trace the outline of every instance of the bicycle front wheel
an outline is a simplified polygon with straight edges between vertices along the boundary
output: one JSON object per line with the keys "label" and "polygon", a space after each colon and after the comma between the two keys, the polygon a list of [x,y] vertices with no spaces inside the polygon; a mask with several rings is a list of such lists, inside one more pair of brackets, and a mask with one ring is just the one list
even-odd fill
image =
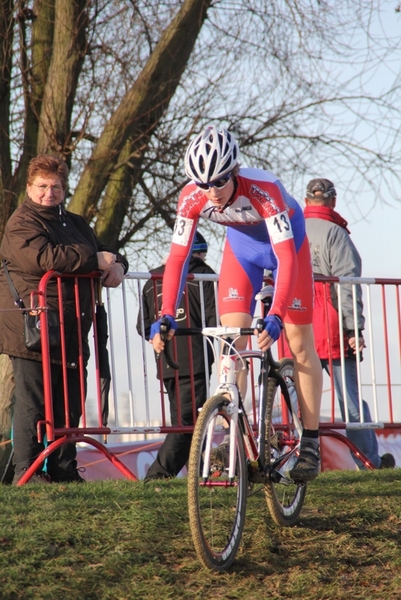
{"label": "bicycle front wheel", "polygon": [[234,477],[229,478],[229,445],[223,441],[229,430],[232,419],[229,406],[230,402],[225,396],[219,395],[209,399],[200,412],[194,429],[188,466],[188,497],[189,519],[192,537],[198,558],[207,568],[218,571],[226,570],[233,562],[239,547],[244,526],[247,497],[247,468],[243,440],[238,429],[236,437]]}
{"label": "bicycle front wheel", "polygon": [[279,382],[273,378],[269,378],[267,387],[266,426],[266,465],[272,469],[269,480],[265,483],[265,496],[270,513],[276,524],[286,526],[292,525],[297,521],[303,505],[306,491],[306,484],[298,484],[292,481],[289,476],[289,472],[295,464],[298,456],[298,451],[302,429],[299,419],[299,410],[294,381],[294,362],[290,359],[281,359],[278,371],[284,380],[287,387],[290,391],[291,406],[289,410],[282,394]]}

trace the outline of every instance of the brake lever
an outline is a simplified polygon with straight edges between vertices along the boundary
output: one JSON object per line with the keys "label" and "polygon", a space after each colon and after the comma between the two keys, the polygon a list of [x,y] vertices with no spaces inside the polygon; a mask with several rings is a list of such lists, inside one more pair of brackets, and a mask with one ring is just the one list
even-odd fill
{"label": "brake lever", "polygon": [[257,333],[260,334],[264,331],[265,325],[265,323],[263,319],[261,318],[259,318],[256,323],[255,325],[255,329],[259,332]]}

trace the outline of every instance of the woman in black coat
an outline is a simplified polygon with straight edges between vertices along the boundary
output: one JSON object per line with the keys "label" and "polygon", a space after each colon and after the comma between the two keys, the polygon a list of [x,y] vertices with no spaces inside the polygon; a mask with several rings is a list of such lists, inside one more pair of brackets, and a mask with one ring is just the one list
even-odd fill
{"label": "woman in black coat", "polygon": [[[97,270],[103,271],[103,285],[114,288],[120,284],[128,267],[127,260],[113,250],[100,243],[91,228],[82,217],[65,210],[63,206],[68,180],[68,168],[60,158],[49,155],[39,155],[29,163],[25,200],[12,215],[7,223],[0,251],[14,286],[26,306],[30,307],[30,292],[37,290],[42,275],[51,270],[67,274],[85,275]],[[16,484],[44,448],[37,436],[37,423],[44,420],[43,380],[41,354],[26,348],[23,333],[23,317],[20,312],[3,310],[15,308],[13,296],[3,268],[0,274],[0,312],[0,353],[10,355],[14,373],[15,385],[15,401],[13,427],[13,439],[15,475],[12,483]],[[81,416],[78,359],[78,342],[73,284],[73,279],[66,279],[62,282],[62,289],[67,357],[67,376],[71,427],[77,427]],[[41,470],[31,477],[30,482],[55,481],[82,481],[77,469],[75,444],[65,444],[48,456],[46,477]],[[65,426],[63,382],[60,351],[55,351],[52,355],[51,373],[52,379],[54,422],[56,428]],[[89,281],[82,278],[79,282],[83,353],[85,364],[89,357],[88,335],[92,324],[90,289]],[[56,279],[51,279],[47,289],[47,303],[50,308],[58,308],[58,300]]]}

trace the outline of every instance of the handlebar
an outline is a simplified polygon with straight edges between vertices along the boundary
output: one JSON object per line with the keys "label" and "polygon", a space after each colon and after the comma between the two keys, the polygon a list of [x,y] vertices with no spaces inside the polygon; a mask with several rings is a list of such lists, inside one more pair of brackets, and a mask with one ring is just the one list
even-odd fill
{"label": "handlebar", "polygon": [[[167,331],[161,335],[162,339],[165,343],[164,354],[166,362],[170,368],[174,370],[178,370],[180,366],[178,362],[175,361],[172,353],[171,340],[167,340],[166,337]],[[200,328],[182,328],[175,331],[175,336],[196,335],[201,335],[203,330]]]}
{"label": "handlebar", "polygon": [[[226,327],[220,326],[216,327],[196,328],[183,328],[175,330],[175,335],[181,336],[190,335],[197,335],[202,334],[208,337],[224,338],[254,335],[255,328],[260,334],[264,329],[265,324],[263,319],[259,318],[254,327],[250,328],[230,327]],[[179,364],[173,358],[170,341],[166,339],[170,326],[169,321],[162,318],[160,334],[162,339],[165,343],[164,353],[167,364],[174,370],[179,370]],[[264,287],[255,297],[256,300],[260,300],[264,307],[263,315],[267,315],[271,305],[274,291],[274,287],[270,284],[274,282],[271,280],[269,284]],[[268,353],[272,361],[271,353],[269,349]],[[161,355],[157,355],[158,360]]]}
{"label": "handlebar", "polygon": [[165,342],[164,353],[165,359],[169,367],[173,369],[174,370],[178,370],[180,367],[179,363],[174,360],[171,348],[171,340],[166,340]]}
{"label": "handlebar", "polygon": [[254,335],[255,328],[260,334],[264,328],[264,323],[263,319],[258,319],[255,325],[251,328],[245,328],[224,326],[210,327],[206,327],[201,330],[204,335],[214,337],[234,337]]}
{"label": "handlebar", "polygon": [[[227,338],[254,335],[255,328],[260,334],[264,328],[264,320],[259,318],[254,327],[250,328],[230,327],[222,326],[199,328],[182,328],[175,331],[175,336],[183,336],[204,335],[208,337]],[[179,368],[179,363],[174,360],[171,344],[171,340],[167,340],[167,335],[168,331],[167,324],[163,323],[162,327],[166,328],[165,331],[161,331],[161,335],[162,339],[165,343],[164,354],[166,362],[171,369],[178,370]]]}

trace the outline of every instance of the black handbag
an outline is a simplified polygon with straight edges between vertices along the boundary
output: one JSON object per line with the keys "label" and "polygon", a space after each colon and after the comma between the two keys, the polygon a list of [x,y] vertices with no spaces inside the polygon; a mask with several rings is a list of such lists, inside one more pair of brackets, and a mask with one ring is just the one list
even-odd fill
{"label": "black handbag", "polygon": [[[40,315],[33,315],[28,312],[24,312],[24,334],[25,346],[30,350],[36,352],[41,352],[41,326]],[[48,321],[48,325],[49,345],[50,349],[54,349],[60,346],[60,328],[58,311],[54,310],[47,311]]]}
{"label": "black handbag", "polygon": [[[40,314],[31,314],[29,310],[25,306],[23,301],[20,297],[12,281],[4,259],[2,261],[6,277],[13,296],[15,305],[23,309],[24,329],[24,340],[26,348],[34,352],[41,352],[41,327]],[[57,310],[47,310],[48,322],[49,345],[50,349],[54,349],[60,347],[60,331],[59,314]]]}

